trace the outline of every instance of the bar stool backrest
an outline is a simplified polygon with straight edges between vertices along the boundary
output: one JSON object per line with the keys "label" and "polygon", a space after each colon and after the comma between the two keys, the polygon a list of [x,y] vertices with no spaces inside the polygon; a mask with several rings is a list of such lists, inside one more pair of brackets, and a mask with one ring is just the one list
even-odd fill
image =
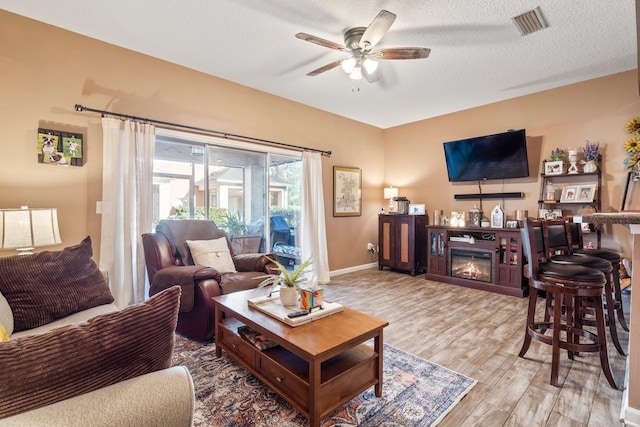
{"label": "bar stool backrest", "polygon": [[560,254],[572,255],[571,244],[571,234],[568,223],[565,219],[555,219],[551,220],[542,220],[542,227],[544,242],[546,249],[546,256],[549,260],[553,255]]}
{"label": "bar stool backrest", "polygon": [[571,222],[570,224],[569,222],[570,234],[572,248],[577,249],[582,249],[584,244],[583,239],[582,224],[578,223]]}
{"label": "bar stool backrest", "polygon": [[527,277],[534,280],[538,280],[538,263],[546,261],[546,257],[542,227],[542,221],[534,219],[525,218],[523,221],[523,227],[521,230],[523,253],[527,260]]}

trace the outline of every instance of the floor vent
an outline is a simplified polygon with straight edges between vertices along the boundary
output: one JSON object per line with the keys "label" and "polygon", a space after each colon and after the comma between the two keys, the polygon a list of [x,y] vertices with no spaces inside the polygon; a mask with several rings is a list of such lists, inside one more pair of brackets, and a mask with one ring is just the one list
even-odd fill
{"label": "floor vent", "polygon": [[542,12],[540,7],[536,7],[535,9],[514,17],[512,19],[514,23],[522,35],[524,36],[543,29],[548,27],[548,24],[545,19]]}

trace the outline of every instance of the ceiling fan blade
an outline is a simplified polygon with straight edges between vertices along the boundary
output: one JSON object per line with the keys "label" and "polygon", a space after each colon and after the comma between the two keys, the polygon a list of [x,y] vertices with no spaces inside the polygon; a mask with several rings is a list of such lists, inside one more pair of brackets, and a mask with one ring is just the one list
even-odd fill
{"label": "ceiling fan blade", "polygon": [[336,43],[311,35],[304,33],[299,33],[294,36],[297,38],[303,40],[325,47],[333,49],[342,51],[346,51],[345,47]]}
{"label": "ceiling fan blade", "polygon": [[380,49],[373,51],[369,55],[378,59],[389,60],[395,60],[416,59],[427,58],[432,50],[428,48],[410,47],[404,48],[388,48]]}
{"label": "ceiling fan blade", "polygon": [[396,15],[386,10],[381,10],[364,32],[359,43],[360,49],[369,50],[372,48],[382,39],[396,19]]}
{"label": "ceiling fan blade", "polygon": [[315,76],[324,72],[332,69],[340,65],[341,61],[336,61],[331,63],[312,71],[306,74],[308,76]]}

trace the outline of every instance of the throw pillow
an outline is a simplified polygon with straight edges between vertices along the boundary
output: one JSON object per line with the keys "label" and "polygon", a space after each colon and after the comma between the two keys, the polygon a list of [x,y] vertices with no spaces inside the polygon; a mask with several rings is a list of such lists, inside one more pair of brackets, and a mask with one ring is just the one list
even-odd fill
{"label": "throw pillow", "polygon": [[0,384],[0,418],[6,417],[64,400],[141,375],[170,367],[175,339],[174,333],[177,319],[180,291],[180,287],[172,287],[139,304],[127,307],[121,311],[97,316],[86,322],[61,327],[42,334],[27,336],[0,343],[0,370],[2,377]]}
{"label": "throw pillow", "polygon": [[10,335],[13,333],[14,325],[13,313],[5,297],[0,292],[0,325],[3,326],[8,335]]}
{"label": "throw pillow", "polygon": [[188,246],[195,264],[216,268],[221,274],[228,273],[235,273],[236,269],[231,256],[225,236],[220,238],[211,240],[186,240]]}
{"label": "throw pillow", "polygon": [[98,267],[92,259],[91,237],[86,237],[80,244],[65,248],[60,251],[46,251],[29,255],[0,258],[0,291],[7,300],[12,311],[14,320],[14,332],[34,328],[70,314],[103,304],[108,304],[114,301],[107,284]]}

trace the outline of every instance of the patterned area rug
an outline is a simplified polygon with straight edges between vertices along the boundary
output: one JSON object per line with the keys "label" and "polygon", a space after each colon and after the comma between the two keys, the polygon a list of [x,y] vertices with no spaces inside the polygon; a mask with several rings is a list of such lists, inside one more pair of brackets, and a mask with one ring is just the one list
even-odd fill
{"label": "patterned area rug", "polygon": [[[435,426],[469,391],[476,384],[475,380],[385,344],[384,349],[383,397],[376,398],[372,386],[322,421],[322,427],[377,426]],[[309,426],[308,420],[281,398],[224,353],[220,359],[215,357],[215,343],[203,343],[176,336],[176,345],[173,357],[173,365],[186,365],[190,371],[194,381],[196,398],[194,421],[194,427],[207,426],[269,426],[280,427]]]}

